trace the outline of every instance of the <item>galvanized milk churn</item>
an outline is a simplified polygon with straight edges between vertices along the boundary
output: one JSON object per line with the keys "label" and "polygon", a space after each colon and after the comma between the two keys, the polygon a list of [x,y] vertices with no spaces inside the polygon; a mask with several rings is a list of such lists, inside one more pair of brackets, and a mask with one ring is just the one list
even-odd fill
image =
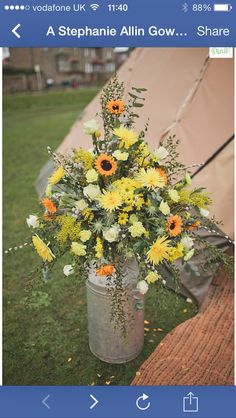
{"label": "galvanized milk churn", "polygon": [[127,260],[125,267],[125,273],[123,282],[123,286],[128,297],[126,303],[130,304],[126,309],[129,313],[129,318],[127,318],[127,328],[126,337],[124,337],[118,327],[115,327],[113,321],[111,321],[111,296],[106,286],[106,277],[97,277],[95,268],[91,266],[86,284],[87,290],[88,323],[89,331],[89,345],[92,353],[101,360],[110,363],[124,363],[132,360],[136,358],[142,350],[144,342],[144,309],[137,310],[135,306],[136,299],[134,297],[135,293],[143,302],[143,296],[135,290],[136,288],[139,269],[136,260]]}

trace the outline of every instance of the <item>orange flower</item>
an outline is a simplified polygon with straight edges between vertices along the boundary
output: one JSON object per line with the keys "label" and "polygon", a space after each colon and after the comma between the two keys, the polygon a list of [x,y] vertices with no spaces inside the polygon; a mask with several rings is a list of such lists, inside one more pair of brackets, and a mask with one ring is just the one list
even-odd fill
{"label": "orange flower", "polygon": [[201,222],[199,221],[194,222],[192,225],[191,225],[186,228],[190,231],[193,231],[194,229],[199,227],[201,224]]}
{"label": "orange flower", "polygon": [[99,276],[111,276],[115,271],[115,270],[114,266],[110,265],[105,265],[100,268],[101,269],[96,270],[96,274]]}
{"label": "orange flower", "polygon": [[105,154],[102,154],[97,158],[95,166],[98,172],[99,173],[105,176],[110,176],[114,174],[116,172],[117,168],[117,164],[115,160],[110,156]]}
{"label": "orange flower", "polygon": [[48,222],[50,222],[56,219],[56,215],[52,213],[49,213],[46,211],[43,216],[43,219]]}
{"label": "orange flower", "polygon": [[165,182],[165,184],[167,184],[167,180],[168,181],[166,173],[164,169],[160,168],[156,168],[157,173],[158,172]]}
{"label": "orange flower", "polygon": [[177,215],[173,215],[175,216],[170,216],[168,219],[166,226],[169,231],[169,234],[174,237],[180,234],[182,230],[182,222],[181,218]]}
{"label": "orange flower", "polygon": [[112,100],[107,103],[107,108],[108,112],[118,115],[122,113],[123,113],[124,109],[124,104],[122,100]]}
{"label": "orange flower", "polygon": [[47,198],[44,198],[42,201],[43,206],[48,210],[47,211],[51,213],[55,213],[57,211],[57,207],[56,206],[53,202],[53,201]]}

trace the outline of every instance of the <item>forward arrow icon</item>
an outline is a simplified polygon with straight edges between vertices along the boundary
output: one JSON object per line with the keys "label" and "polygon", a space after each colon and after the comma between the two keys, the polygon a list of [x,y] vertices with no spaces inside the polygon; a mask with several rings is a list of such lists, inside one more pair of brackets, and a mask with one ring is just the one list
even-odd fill
{"label": "forward arrow icon", "polygon": [[90,393],[90,396],[94,402],[90,407],[90,409],[92,409],[97,405],[99,401],[92,395]]}

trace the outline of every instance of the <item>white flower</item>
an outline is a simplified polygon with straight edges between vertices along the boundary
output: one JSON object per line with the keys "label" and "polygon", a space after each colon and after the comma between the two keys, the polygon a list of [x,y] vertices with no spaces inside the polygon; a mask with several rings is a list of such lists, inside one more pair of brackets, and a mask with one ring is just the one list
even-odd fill
{"label": "white flower", "polygon": [[203,208],[200,208],[200,212],[203,217],[208,217],[209,213],[209,211]]}
{"label": "white flower", "polygon": [[29,215],[29,216],[26,220],[28,227],[37,228],[39,227],[39,221],[37,216],[35,215]]}
{"label": "white flower", "polygon": [[134,238],[139,237],[145,233],[146,232],[145,228],[144,228],[142,223],[139,220],[138,222],[134,222],[128,229],[131,234],[132,237]]}
{"label": "white flower", "polygon": [[84,195],[92,200],[96,200],[101,195],[101,191],[99,187],[100,186],[89,184],[91,185],[86,186],[83,190]]}
{"label": "white flower", "polygon": [[103,237],[104,237],[106,241],[110,242],[114,242],[118,240],[120,229],[119,225],[113,225],[112,227],[103,232]]}
{"label": "white flower", "polygon": [[187,236],[186,236],[182,238],[181,241],[181,242],[185,249],[186,250],[188,251],[193,247],[194,243],[193,239]]}
{"label": "white flower", "polygon": [[88,120],[85,124],[84,122],[84,133],[90,135],[96,134],[94,133],[99,130],[99,126],[98,122],[94,119],[93,119],[89,121]]}
{"label": "white flower", "polygon": [[187,303],[192,304],[193,302],[191,298],[187,298],[186,301]]}
{"label": "white flower", "polygon": [[84,243],[88,241],[90,238],[92,234],[91,231],[87,230],[81,230],[79,234],[79,236],[80,240]]}
{"label": "white flower", "polygon": [[98,174],[96,170],[94,169],[90,169],[86,174],[86,179],[88,183],[92,183],[96,182],[98,178]]}
{"label": "white flower", "polygon": [[88,207],[88,206],[87,202],[83,199],[80,200],[76,202],[75,203],[76,210],[77,209],[80,211],[82,211]]}
{"label": "white flower", "polygon": [[134,214],[132,214],[129,219],[129,222],[132,224],[136,222],[138,222],[138,217]]}
{"label": "white flower", "polygon": [[174,189],[170,189],[168,192],[170,198],[173,202],[177,203],[179,201],[180,197],[178,192],[176,192],[178,191]]}
{"label": "white flower", "polygon": [[189,251],[188,251],[184,258],[184,261],[188,261],[193,257],[194,253],[194,249],[193,249]]}
{"label": "white flower", "polygon": [[74,273],[74,269],[72,265],[65,265],[63,269],[63,271],[64,275],[68,277],[69,276],[73,274]]}
{"label": "white flower", "polygon": [[144,295],[145,294],[147,293],[149,287],[146,281],[144,280],[140,280],[142,281],[139,281],[137,285],[137,289],[140,293]]}
{"label": "white flower", "polygon": [[156,156],[158,160],[162,160],[166,158],[169,154],[169,153],[165,148],[161,146],[162,147],[160,147],[156,150],[154,151],[154,155]]}
{"label": "white flower", "polygon": [[168,204],[162,200],[161,204],[159,206],[159,210],[165,215],[169,215],[170,213],[170,208]]}
{"label": "white flower", "polygon": [[127,161],[128,157],[129,157],[129,153],[127,152],[122,152],[119,150],[117,150],[113,152],[113,155],[117,160],[122,161]]}

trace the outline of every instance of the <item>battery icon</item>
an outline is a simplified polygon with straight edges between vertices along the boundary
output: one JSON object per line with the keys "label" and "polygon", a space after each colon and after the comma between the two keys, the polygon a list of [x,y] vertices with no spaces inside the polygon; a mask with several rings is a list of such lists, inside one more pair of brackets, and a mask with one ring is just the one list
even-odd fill
{"label": "battery icon", "polygon": [[214,4],[213,6],[213,10],[217,12],[228,12],[232,10],[232,5],[230,4]]}

